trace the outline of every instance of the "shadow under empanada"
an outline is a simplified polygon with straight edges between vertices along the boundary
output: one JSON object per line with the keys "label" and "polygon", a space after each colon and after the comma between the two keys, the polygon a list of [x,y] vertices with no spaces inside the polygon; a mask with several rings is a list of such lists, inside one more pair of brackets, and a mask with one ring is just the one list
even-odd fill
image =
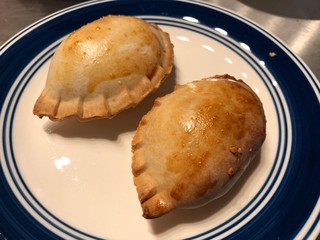
{"label": "shadow under empanada", "polygon": [[139,104],[134,108],[127,109],[120,113],[112,119],[96,119],[84,122],[82,122],[75,118],[69,118],[64,120],[60,122],[54,122],[49,120],[44,126],[44,130],[49,134],[58,134],[64,137],[69,138],[77,137],[80,138],[90,138],[114,140],[118,138],[119,134],[136,130],[141,119],[152,107],[156,98],[160,97],[172,92],[176,84],[176,80],[175,68],[173,68],[172,73],[168,77],[156,91],[152,93],[148,96]]}
{"label": "shadow under empanada", "polygon": [[226,194],[219,198],[201,207],[189,209],[176,209],[169,213],[161,217],[154,219],[150,220],[151,228],[154,234],[162,234],[165,232],[178,225],[199,222],[211,217],[216,213],[225,207],[235,198],[236,198],[240,191],[245,185],[248,179],[257,168],[261,160],[261,155],[259,150],[256,156],[249,165],[242,175],[230,190]]}

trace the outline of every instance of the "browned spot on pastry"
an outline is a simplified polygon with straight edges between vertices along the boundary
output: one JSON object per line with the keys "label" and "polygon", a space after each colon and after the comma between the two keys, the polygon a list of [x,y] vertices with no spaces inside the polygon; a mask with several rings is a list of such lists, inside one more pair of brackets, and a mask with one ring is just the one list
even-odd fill
{"label": "browned spot on pastry", "polygon": [[139,124],[142,126],[142,125],[146,125],[147,124],[147,120],[144,118],[142,118]]}
{"label": "browned spot on pastry", "polygon": [[235,155],[236,156],[240,156],[242,153],[242,149],[240,147],[232,146],[233,147],[229,147],[231,148],[229,149],[231,153]]}
{"label": "browned spot on pastry", "polygon": [[133,143],[132,146],[132,151],[134,151],[140,148],[141,148],[142,144],[142,142],[141,141],[137,141]]}
{"label": "browned spot on pastry", "polygon": [[160,106],[161,104],[160,100],[157,98],[154,102],[154,107]]}
{"label": "browned spot on pastry", "polygon": [[235,173],[236,172],[234,168],[230,167],[230,169],[229,167],[227,172],[229,176],[233,176]]}
{"label": "browned spot on pastry", "polygon": [[186,191],[186,183],[180,182],[178,182],[173,188],[170,193],[170,196],[177,201],[180,201],[182,197]]}

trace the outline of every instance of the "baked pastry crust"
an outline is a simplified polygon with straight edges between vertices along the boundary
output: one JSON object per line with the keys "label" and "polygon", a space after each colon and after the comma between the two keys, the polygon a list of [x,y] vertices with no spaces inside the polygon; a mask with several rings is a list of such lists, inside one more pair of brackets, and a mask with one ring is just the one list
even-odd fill
{"label": "baked pastry crust", "polygon": [[136,106],[140,102],[151,92],[158,88],[162,82],[172,70],[173,62],[173,47],[168,34],[162,31],[157,25],[148,23],[141,19],[128,16],[117,16],[109,15],[92,22],[71,33],[58,47],[51,62],[45,86],[33,109],[33,113],[40,117],[47,116],[53,120],[62,120],[67,117],[76,116],[81,119],[104,118],[111,118],[125,109]]}
{"label": "baked pastry crust", "polygon": [[132,170],[134,177],[134,181],[145,218],[156,218],[176,208],[183,207],[197,207],[223,195],[227,192],[243,172],[259,150],[266,136],[266,121],[262,104],[256,94],[242,81],[228,75],[221,75],[200,80],[183,85],[177,86],[174,92],[156,100],[154,106],[142,119],[132,141],[132,149],[133,153]]}

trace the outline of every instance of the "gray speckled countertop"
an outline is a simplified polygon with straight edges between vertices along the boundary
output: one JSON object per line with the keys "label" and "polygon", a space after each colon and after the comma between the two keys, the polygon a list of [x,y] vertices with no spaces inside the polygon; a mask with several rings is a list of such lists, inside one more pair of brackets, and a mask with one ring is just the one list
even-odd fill
{"label": "gray speckled countertop", "polygon": [[[282,41],[298,56],[303,60],[319,80],[320,74],[320,1],[310,0],[284,0],[280,1],[274,0],[267,1],[255,0],[207,0],[207,1],[235,12],[240,15],[253,21],[277,37]],[[32,23],[54,12],[84,1],[76,0],[0,0],[0,45],[18,32]]]}

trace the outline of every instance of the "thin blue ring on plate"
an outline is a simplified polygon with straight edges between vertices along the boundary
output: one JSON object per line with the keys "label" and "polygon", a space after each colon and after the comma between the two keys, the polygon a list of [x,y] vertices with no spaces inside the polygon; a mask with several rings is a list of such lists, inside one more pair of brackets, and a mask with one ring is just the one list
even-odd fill
{"label": "thin blue ring on plate", "polygon": [[[8,41],[0,50],[0,67],[2,71],[0,77],[0,105],[2,110],[11,87],[23,69],[45,48],[73,30],[101,16],[109,14],[118,14],[146,16],[167,16],[180,19],[186,16],[191,16],[199,20],[199,24],[210,28],[221,27],[229,33],[229,37],[240,42],[244,42],[250,46],[252,52],[258,59],[262,59],[277,82],[287,102],[292,123],[292,146],[286,171],[282,181],[267,207],[260,211],[259,216],[250,221],[244,226],[230,235],[229,239],[258,239],[266,238],[270,239],[281,238],[285,239],[292,238],[300,233],[312,215],[313,219],[303,237],[308,237],[316,230],[319,224],[319,190],[320,182],[319,167],[320,146],[318,121],[320,123],[319,102],[319,85],[316,79],[303,63],[284,45],[278,40],[251,22],[226,10],[202,2],[170,1],[91,1],[74,6],[56,13],[43,19],[27,28]],[[5,237],[16,239],[59,239],[59,237],[40,225],[25,209],[16,198],[4,176],[3,169],[0,168],[0,184],[2,191],[0,201],[0,229]],[[270,58],[268,54],[270,50],[277,52],[277,58]],[[210,238],[214,236],[210,231],[199,235]],[[7,139],[2,136],[2,147],[6,144]],[[1,115],[8,115],[1,110]]]}

